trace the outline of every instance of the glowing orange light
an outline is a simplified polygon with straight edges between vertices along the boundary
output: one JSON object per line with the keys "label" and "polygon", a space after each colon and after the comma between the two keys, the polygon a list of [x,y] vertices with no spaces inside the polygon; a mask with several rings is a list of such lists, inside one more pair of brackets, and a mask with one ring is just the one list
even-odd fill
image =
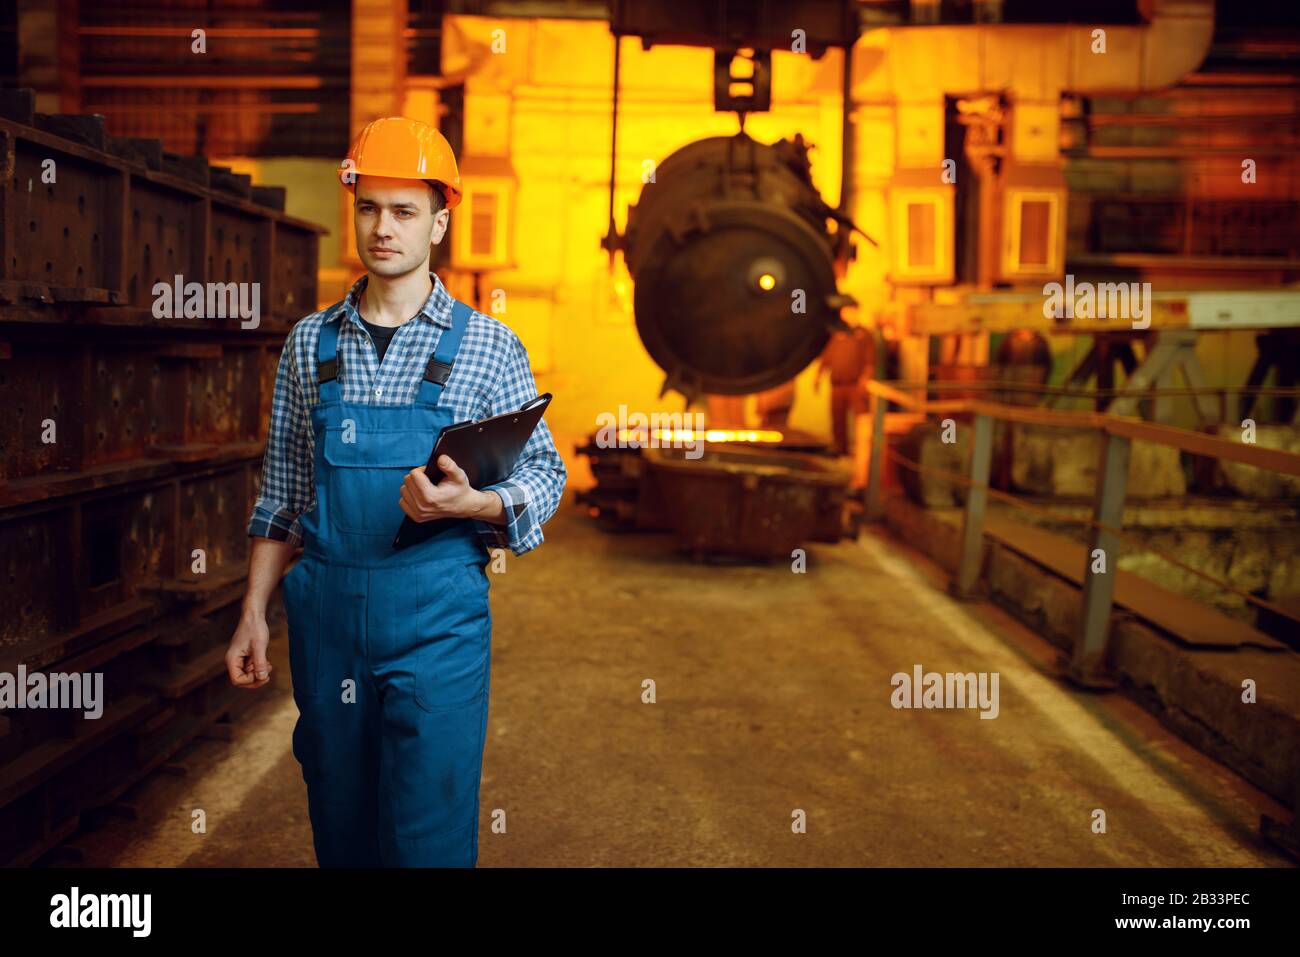
{"label": "glowing orange light", "polygon": [[758,279],[758,283],[761,288],[766,291],[773,289],[776,283],[775,277],[769,273],[763,273]]}
{"label": "glowing orange light", "polygon": [[649,439],[645,429],[620,429],[616,437],[621,444],[633,439],[643,444],[648,442],[660,445],[672,445],[678,443],[688,443],[699,440],[716,443],[721,442],[780,443],[783,439],[783,433],[775,430],[750,430],[716,429],[697,430],[689,429],[659,429],[649,430]]}

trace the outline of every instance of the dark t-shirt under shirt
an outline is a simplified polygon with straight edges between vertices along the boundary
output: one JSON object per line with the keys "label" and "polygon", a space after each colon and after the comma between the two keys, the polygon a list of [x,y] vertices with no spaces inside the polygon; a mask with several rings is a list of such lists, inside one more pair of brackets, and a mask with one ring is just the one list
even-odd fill
{"label": "dark t-shirt under shirt", "polygon": [[378,354],[379,361],[382,362],[387,348],[394,335],[400,327],[393,327],[379,326],[371,323],[361,318],[362,323],[370,333]]}

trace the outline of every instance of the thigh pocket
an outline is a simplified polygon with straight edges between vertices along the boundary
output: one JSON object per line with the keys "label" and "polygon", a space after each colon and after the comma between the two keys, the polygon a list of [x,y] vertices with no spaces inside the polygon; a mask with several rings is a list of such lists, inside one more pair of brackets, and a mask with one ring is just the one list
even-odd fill
{"label": "thigh pocket", "polygon": [[291,677],[295,696],[310,697],[317,693],[321,635],[321,605],[322,601],[321,568],[314,562],[301,558],[297,565],[282,581],[282,595],[287,617]]}
{"label": "thigh pocket", "polygon": [[479,701],[485,692],[489,654],[491,621],[486,598],[486,580],[480,565],[455,565],[451,567],[420,566],[417,573],[418,601],[417,621],[420,643],[416,656],[415,701],[420,708],[431,713],[453,710]]}

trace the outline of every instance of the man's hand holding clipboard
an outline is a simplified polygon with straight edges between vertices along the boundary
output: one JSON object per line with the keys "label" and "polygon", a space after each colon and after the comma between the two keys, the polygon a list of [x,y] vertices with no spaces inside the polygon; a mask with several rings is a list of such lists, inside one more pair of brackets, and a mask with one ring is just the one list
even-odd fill
{"label": "man's hand holding clipboard", "polygon": [[478,422],[469,421],[447,426],[440,434],[426,467],[414,469],[404,480],[401,496],[402,508],[406,515],[392,543],[395,550],[429,539],[458,520],[459,511],[453,506],[472,491],[507,479],[553,396],[545,393],[526,403],[516,412],[506,413]]}
{"label": "man's hand holding clipboard", "polygon": [[[403,528],[408,523],[419,525],[444,519],[452,519],[466,515],[466,499],[477,494],[465,473],[450,457],[444,454],[437,457],[437,471],[432,464],[420,466],[408,473],[403,482],[400,498],[401,507],[408,517],[403,521]],[[427,476],[432,470],[437,482]],[[395,543],[396,548],[404,547]]]}

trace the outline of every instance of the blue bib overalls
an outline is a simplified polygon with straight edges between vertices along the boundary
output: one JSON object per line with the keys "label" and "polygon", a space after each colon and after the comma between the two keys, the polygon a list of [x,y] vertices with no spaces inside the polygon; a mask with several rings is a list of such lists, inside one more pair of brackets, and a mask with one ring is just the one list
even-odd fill
{"label": "blue bib overalls", "polygon": [[404,474],[427,461],[440,430],[453,421],[450,409],[436,407],[468,323],[469,307],[456,301],[450,328],[442,332],[413,405],[384,407],[341,401],[336,347],[341,314],[322,326],[318,350],[321,401],[313,408],[315,509],[299,517],[304,531],[304,555],[282,584],[288,623],[293,694],[301,714],[293,732],[293,753],[302,766],[319,866],[476,866],[478,801],[488,704],[491,618],[486,574],[487,550],[467,518],[421,543],[394,551],[391,543],[404,515],[398,504]]}

